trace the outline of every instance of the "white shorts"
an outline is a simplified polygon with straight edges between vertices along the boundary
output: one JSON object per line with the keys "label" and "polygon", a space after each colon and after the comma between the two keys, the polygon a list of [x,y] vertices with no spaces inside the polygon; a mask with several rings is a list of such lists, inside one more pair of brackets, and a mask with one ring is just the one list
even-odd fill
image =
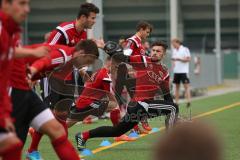
{"label": "white shorts", "polygon": [[50,108],[46,109],[40,113],[35,117],[34,118],[31,122],[30,125],[32,127],[36,130],[39,131],[39,130],[42,126],[42,125],[51,120],[55,118],[51,110],[49,109]]}

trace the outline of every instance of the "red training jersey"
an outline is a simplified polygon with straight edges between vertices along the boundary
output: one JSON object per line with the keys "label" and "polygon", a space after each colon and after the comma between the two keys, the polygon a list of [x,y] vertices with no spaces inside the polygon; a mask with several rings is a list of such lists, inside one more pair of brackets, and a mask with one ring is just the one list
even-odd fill
{"label": "red training jersey", "polygon": [[160,63],[152,62],[151,57],[143,56],[130,56],[129,58],[130,64],[135,67],[133,68],[135,69],[137,74],[136,81],[135,92],[134,96],[132,100],[135,101],[143,101],[145,100],[154,98],[154,97],[158,91],[162,91],[163,93],[164,94],[169,91],[169,74],[168,70],[166,66]]}
{"label": "red training jersey", "polygon": [[127,39],[127,41],[126,45],[124,49],[127,50],[127,54],[128,56],[133,55],[131,56],[140,55],[145,55],[145,50],[142,44],[142,40],[137,36],[135,35]]}
{"label": "red training jersey", "polygon": [[82,40],[86,40],[87,38],[87,32],[84,30],[80,32],[79,33],[75,27],[75,25],[76,21],[73,21],[69,22],[65,22],[56,27],[56,29],[52,31],[48,40],[47,41],[48,44],[51,45],[60,44],[70,46],[75,46],[78,42]]}
{"label": "red training jersey", "polygon": [[90,105],[92,102],[101,100],[106,94],[110,92],[111,85],[112,79],[111,81],[111,77],[109,74],[109,70],[105,68],[102,68],[95,73],[94,73],[89,81],[85,83],[84,88],[81,94],[76,101],[76,106],[78,109],[82,109]]}
{"label": "red training jersey", "polygon": [[[76,45],[76,44],[82,40],[86,40],[87,38],[87,34],[86,30],[84,30],[80,32],[78,32],[75,26],[76,25],[76,21],[73,21],[69,22],[65,22],[56,27],[56,29],[51,32],[50,36],[47,41],[47,42],[49,45],[53,45],[57,44],[70,46],[71,47]],[[67,78],[68,80],[72,80],[73,77],[71,73]]]}
{"label": "red training jersey", "polygon": [[14,51],[16,41],[15,37],[18,32],[20,32],[20,29],[18,24],[16,24],[14,20],[10,17],[0,10],[0,127],[4,127],[5,123],[4,119],[11,116],[10,115],[10,114],[12,110],[11,106],[11,102],[10,98],[8,94],[9,83],[11,74],[12,64],[12,59]]}
{"label": "red training jersey", "polygon": [[[26,71],[27,69],[27,65],[29,65],[35,67],[38,71],[38,73],[32,78],[35,80],[42,78],[46,76],[45,73],[51,71],[55,68],[66,63],[71,59],[72,59],[72,55],[74,51],[74,47],[70,47],[62,45],[58,45],[50,46],[47,44],[37,44],[33,45],[25,46],[27,48],[36,48],[43,45],[51,47],[50,48],[50,50],[49,54],[44,57],[40,58],[29,58],[15,59],[14,61],[14,65],[12,71],[11,86],[18,89],[25,90],[30,90],[30,88],[26,79],[27,77]],[[63,78],[64,80],[64,75]]]}
{"label": "red training jersey", "polygon": [[[38,72],[31,78],[34,80],[40,79],[45,77],[47,72],[48,73],[51,72],[56,69],[64,65],[70,61],[72,59],[75,48],[62,45],[57,45],[53,46],[50,46],[52,50],[51,51],[48,56],[43,57],[32,62],[29,62],[31,67],[34,67]],[[65,75],[59,75],[61,79],[65,80],[67,78],[63,76]],[[72,70],[70,70],[69,73],[70,75],[72,72]]]}

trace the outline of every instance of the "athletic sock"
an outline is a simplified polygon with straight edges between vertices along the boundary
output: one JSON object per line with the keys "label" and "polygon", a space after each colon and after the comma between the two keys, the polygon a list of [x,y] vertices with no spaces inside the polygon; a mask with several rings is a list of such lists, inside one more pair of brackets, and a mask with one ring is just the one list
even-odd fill
{"label": "athletic sock", "polygon": [[84,141],[87,141],[90,137],[89,131],[84,132],[82,133],[82,137]]}
{"label": "athletic sock", "polygon": [[138,123],[137,125],[135,125],[133,129],[136,131],[140,130],[139,129]]}
{"label": "athletic sock", "polygon": [[28,148],[28,153],[30,153],[34,151],[37,151],[38,150],[38,146],[41,139],[43,135],[43,134],[35,130],[34,131],[31,135],[32,136],[32,140],[29,150]]}
{"label": "athletic sock", "polygon": [[67,138],[67,136],[65,135],[61,137],[60,137],[53,141],[52,142],[53,147],[58,156],[60,160],[80,160],[80,158],[76,151],[72,145]]}
{"label": "athletic sock", "polygon": [[114,126],[116,126],[119,122],[121,117],[120,116],[120,110],[119,109],[115,109],[111,111],[110,114],[110,118],[113,125]]}

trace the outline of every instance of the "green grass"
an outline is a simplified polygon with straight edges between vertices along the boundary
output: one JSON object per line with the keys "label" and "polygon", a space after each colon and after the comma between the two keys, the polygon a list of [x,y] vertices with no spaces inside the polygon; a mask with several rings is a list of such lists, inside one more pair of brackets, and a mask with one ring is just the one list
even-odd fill
{"label": "green grass", "polygon": [[[233,108],[207,116],[206,119],[215,125],[223,139],[224,145],[225,160],[239,160],[240,156],[239,148],[240,148],[240,110],[240,106],[238,106]],[[161,136],[161,132],[158,132],[139,139],[137,141],[123,144],[100,152],[91,156],[83,158],[89,160],[110,160],[114,159],[119,160],[147,160],[151,159],[151,157],[154,145],[158,137]],[[207,112],[224,106],[232,104],[236,102],[240,102],[240,92],[235,92],[227,94],[224,95],[211,97],[200,100],[193,101],[192,105],[192,109],[193,115],[197,115],[201,113]],[[39,150],[45,160],[53,160],[58,159],[52,148],[50,143],[47,137],[44,137],[40,143]],[[74,137],[75,133],[79,131],[85,131],[83,130],[94,128],[98,126],[105,125],[111,125],[111,122],[102,120],[90,125],[77,125],[69,129],[69,137],[75,145]],[[98,148],[100,143],[104,139],[93,139],[88,141],[87,147],[92,150]],[[161,118],[156,118],[149,121],[152,127],[159,127],[163,126],[163,117]],[[180,106],[180,112],[183,115],[187,115],[187,111],[184,104]],[[29,143],[29,136],[25,146],[25,151]],[[109,138],[110,141],[113,142],[113,138]]]}

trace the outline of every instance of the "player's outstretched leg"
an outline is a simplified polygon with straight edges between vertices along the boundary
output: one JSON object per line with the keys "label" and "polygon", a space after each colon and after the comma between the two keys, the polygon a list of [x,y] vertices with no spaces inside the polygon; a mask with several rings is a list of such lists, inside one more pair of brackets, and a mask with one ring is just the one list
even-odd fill
{"label": "player's outstretched leg", "polygon": [[108,137],[117,137],[122,135],[131,130],[134,126],[138,124],[141,118],[141,116],[146,114],[146,112],[144,108],[140,105],[138,104],[130,107],[128,107],[128,111],[126,115],[121,119],[120,123],[115,126],[104,126],[100,127],[87,131],[81,133],[77,133],[75,137],[76,143],[77,141],[77,146],[78,150],[82,150],[85,146],[87,140],[91,138]]}
{"label": "player's outstretched leg", "polygon": [[51,141],[53,147],[59,158],[59,159],[64,160],[78,160],[80,159],[79,156],[75,150],[72,145],[67,138],[67,135],[64,128],[54,117],[50,109],[47,109],[43,111],[32,120],[31,124],[36,130],[42,132],[40,133],[46,134],[48,135]]}

